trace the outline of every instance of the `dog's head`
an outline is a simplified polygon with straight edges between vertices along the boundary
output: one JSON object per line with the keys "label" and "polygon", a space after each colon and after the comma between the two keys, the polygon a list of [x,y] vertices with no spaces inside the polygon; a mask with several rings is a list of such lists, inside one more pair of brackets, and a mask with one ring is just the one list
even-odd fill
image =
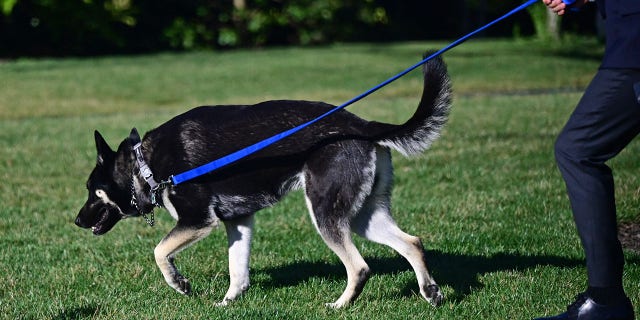
{"label": "dog's head", "polygon": [[95,138],[97,153],[97,162],[86,184],[88,191],[88,199],[80,211],[74,223],[83,228],[90,228],[95,235],[100,235],[105,233],[112,229],[117,222],[127,217],[139,215],[136,208],[131,204],[130,173],[126,171],[122,155],[118,156],[125,147],[122,143],[118,152],[113,151],[98,131],[95,131]]}

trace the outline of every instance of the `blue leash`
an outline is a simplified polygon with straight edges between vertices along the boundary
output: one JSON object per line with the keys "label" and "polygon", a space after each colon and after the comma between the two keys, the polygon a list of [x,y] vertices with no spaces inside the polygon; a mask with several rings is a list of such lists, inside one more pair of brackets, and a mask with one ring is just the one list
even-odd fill
{"label": "blue leash", "polygon": [[532,5],[541,0],[528,0],[527,2],[480,28],[462,37],[436,52],[425,58],[421,61],[392,77],[363,93],[340,105],[321,115],[314,119],[286,131],[280,133],[211,162],[179,174],[169,177],[174,186],[179,184],[206,174],[248,156],[297,132],[332,114],[364,98],[403,76],[434,58],[464,42],[470,38],[499,22]]}

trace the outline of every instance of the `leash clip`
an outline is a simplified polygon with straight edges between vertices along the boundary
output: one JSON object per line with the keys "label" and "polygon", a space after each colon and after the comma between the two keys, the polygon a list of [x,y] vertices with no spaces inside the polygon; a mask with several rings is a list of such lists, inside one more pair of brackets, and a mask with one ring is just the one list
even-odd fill
{"label": "leash clip", "polygon": [[151,188],[151,202],[154,206],[159,207],[163,207],[162,198],[160,194],[160,192],[167,188],[171,184],[171,180],[167,179],[160,182]]}

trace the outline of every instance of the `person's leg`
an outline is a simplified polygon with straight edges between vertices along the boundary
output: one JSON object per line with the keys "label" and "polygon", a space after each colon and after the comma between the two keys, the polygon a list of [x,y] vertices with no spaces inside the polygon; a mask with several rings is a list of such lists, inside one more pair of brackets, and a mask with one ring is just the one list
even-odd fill
{"label": "person's leg", "polygon": [[637,101],[633,87],[634,83],[640,81],[640,72],[628,72],[613,70],[601,70],[597,74],[556,141],[555,151],[558,166],[566,183],[567,189],[577,228],[586,254],[589,287],[622,287],[622,272],[624,261],[620,244],[617,237],[617,226],[613,176],[611,169],[604,163],[618,154],[640,131],[640,105]]}
{"label": "person's leg", "polygon": [[[586,296],[599,304],[624,304],[627,311],[629,304],[622,287],[622,276],[624,261],[621,245],[617,237],[617,224],[613,174],[605,162],[617,155],[640,131],[640,106],[633,88],[634,84],[640,81],[640,71],[608,70],[600,70],[596,75],[556,141],[555,152],[557,163],[565,181],[576,225],[586,256],[589,289]],[[569,312],[552,319],[570,319]],[[585,306],[585,301],[575,303]]]}

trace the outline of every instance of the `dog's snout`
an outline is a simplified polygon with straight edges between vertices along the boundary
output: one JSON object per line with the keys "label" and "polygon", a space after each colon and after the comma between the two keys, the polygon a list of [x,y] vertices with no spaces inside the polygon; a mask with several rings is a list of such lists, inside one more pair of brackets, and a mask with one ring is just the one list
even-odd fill
{"label": "dog's snout", "polygon": [[87,228],[87,227],[83,222],[80,216],[77,216],[75,220],[75,224],[79,227],[83,228]]}

